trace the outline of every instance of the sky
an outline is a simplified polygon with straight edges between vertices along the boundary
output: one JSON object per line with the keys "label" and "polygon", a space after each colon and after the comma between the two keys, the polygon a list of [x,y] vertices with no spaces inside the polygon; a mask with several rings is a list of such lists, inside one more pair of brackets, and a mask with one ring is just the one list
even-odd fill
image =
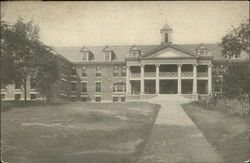
{"label": "sky", "polygon": [[233,26],[237,27],[243,19],[249,18],[249,2],[239,1],[215,1],[211,2],[193,1],[180,1],[165,2],[161,1],[155,2],[151,1],[137,2],[114,2],[116,1],[108,2],[101,1],[91,2],[11,2],[1,2],[1,18],[11,24],[17,21],[17,17],[22,17],[26,23],[31,20],[40,27],[40,40],[49,45],[58,47],[67,46],[126,45],[155,45],[160,44],[161,39],[160,30],[166,22],[170,25],[173,30],[173,44],[183,44],[218,43],[225,34],[231,30]]}

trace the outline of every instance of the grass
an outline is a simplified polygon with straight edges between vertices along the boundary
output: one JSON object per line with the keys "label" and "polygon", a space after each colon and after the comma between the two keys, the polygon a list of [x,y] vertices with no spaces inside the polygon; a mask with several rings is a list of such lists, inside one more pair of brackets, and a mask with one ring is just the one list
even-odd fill
{"label": "grass", "polygon": [[249,120],[246,118],[242,118],[238,116],[235,116],[224,113],[218,111],[206,110],[199,106],[195,103],[191,103],[189,104],[184,104],[183,107],[186,112],[203,133],[212,146],[216,149],[217,153],[221,155],[225,163],[237,163],[243,162],[249,159],[250,155],[249,154],[249,133],[248,128]]}
{"label": "grass", "polygon": [[111,163],[134,162],[140,154],[151,132],[154,122],[159,110],[159,106],[151,104],[135,102],[136,103],[87,103],[75,102],[73,103],[51,104],[41,103],[29,105],[12,105],[11,109],[1,113],[1,121],[2,135],[1,146],[3,160],[12,163],[64,163],[68,162],[81,163],[94,163],[99,162],[106,163]]}

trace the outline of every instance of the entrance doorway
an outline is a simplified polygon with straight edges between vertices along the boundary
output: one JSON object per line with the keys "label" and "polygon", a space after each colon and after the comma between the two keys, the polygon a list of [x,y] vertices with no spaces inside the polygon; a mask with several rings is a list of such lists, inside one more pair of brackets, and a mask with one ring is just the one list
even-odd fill
{"label": "entrance doorway", "polygon": [[154,80],[145,80],[144,83],[145,86],[143,87],[145,87],[144,92],[146,94],[155,94],[156,92],[156,81]]}
{"label": "entrance doorway", "polygon": [[206,80],[197,80],[197,92],[200,94],[208,94],[208,81]]}
{"label": "entrance doorway", "polygon": [[193,84],[193,80],[191,79],[185,79],[187,80],[182,80],[181,82],[182,88],[181,86],[182,90],[182,93],[185,94],[192,94]]}
{"label": "entrance doorway", "polygon": [[138,80],[133,80],[135,81],[130,81],[131,83],[131,94],[140,94],[140,81]]}
{"label": "entrance doorway", "polygon": [[160,94],[177,94],[177,80],[160,80]]}

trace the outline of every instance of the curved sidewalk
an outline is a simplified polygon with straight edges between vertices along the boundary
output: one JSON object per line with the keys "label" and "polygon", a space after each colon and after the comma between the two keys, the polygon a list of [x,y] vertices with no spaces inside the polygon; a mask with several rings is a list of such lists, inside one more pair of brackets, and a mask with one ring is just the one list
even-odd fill
{"label": "curved sidewalk", "polygon": [[221,156],[218,156],[215,150],[209,143],[198,128],[189,117],[182,108],[181,104],[190,101],[180,96],[172,96],[172,99],[167,96],[158,96],[154,98],[146,100],[148,102],[161,104],[161,107],[150,137],[143,151],[141,156],[136,163],[171,163],[175,162],[190,163],[213,163],[222,162]]}

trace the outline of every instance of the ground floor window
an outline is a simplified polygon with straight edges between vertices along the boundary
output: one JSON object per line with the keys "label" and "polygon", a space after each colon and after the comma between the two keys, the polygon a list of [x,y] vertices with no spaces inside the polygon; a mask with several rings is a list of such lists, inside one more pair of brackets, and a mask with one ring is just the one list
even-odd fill
{"label": "ground floor window", "polygon": [[21,94],[15,94],[15,100],[20,100],[21,98]]}
{"label": "ground floor window", "polygon": [[85,102],[87,102],[88,98],[89,97],[82,97],[82,101]]}
{"label": "ground floor window", "polygon": [[2,100],[5,99],[5,94],[1,94],[1,98]]}
{"label": "ground floor window", "polygon": [[36,98],[36,94],[31,94],[30,96],[31,100],[35,100]]}
{"label": "ground floor window", "polygon": [[113,97],[113,102],[118,102],[118,97]]}
{"label": "ground floor window", "polygon": [[101,102],[101,97],[95,97],[95,102]]}
{"label": "ground floor window", "polygon": [[121,97],[121,101],[124,102],[125,102],[126,98],[125,100],[125,97]]}

